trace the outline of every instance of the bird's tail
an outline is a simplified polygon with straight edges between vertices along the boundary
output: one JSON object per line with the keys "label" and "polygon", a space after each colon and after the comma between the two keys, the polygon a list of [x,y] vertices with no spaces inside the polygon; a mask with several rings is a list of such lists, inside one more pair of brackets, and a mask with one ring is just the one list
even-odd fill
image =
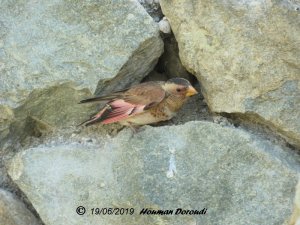
{"label": "bird's tail", "polygon": [[104,121],[103,120],[103,118],[105,118],[107,113],[109,113],[111,108],[110,107],[109,105],[106,105],[100,112],[88,119],[77,125],[77,127],[82,126],[82,125],[89,126],[98,122]]}
{"label": "bird's tail", "polygon": [[86,103],[98,101],[105,101],[112,100],[112,99],[116,97],[114,96],[97,96],[99,97],[95,97],[86,99],[80,101],[79,104],[84,103]]}

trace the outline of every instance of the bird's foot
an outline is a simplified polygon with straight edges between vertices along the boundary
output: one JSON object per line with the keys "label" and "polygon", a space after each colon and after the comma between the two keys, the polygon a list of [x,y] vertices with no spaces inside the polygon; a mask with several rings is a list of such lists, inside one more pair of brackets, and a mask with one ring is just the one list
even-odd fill
{"label": "bird's foot", "polygon": [[131,124],[129,126],[130,130],[131,129],[134,135],[135,134],[138,132],[138,127],[136,127]]}

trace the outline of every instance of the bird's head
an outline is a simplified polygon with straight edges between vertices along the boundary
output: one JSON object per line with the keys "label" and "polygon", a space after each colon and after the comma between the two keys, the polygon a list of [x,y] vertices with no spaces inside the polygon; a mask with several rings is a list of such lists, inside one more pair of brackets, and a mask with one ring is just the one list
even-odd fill
{"label": "bird's head", "polygon": [[189,81],[183,78],[172,78],[167,81],[164,86],[165,91],[172,95],[183,97],[188,97],[194,95],[198,93],[195,89],[190,83]]}

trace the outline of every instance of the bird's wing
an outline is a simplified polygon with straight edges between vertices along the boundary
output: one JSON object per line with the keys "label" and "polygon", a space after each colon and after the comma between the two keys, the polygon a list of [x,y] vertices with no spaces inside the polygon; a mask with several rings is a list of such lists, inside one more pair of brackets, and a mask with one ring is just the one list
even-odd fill
{"label": "bird's wing", "polygon": [[132,87],[125,91],[121,92],[116,92],[112,94],[107,96],[103,96],[90,99],[83,100],[82,103],[95,101],[110,100],[104,108],[97,114],[88,120],[84,122],[86,126],[93,124],[97,122],[102,122],[103,124],[107,124],[119,121],[140,113],[145,111],[161,102],[165,97],[166,93],[162,87],[162,83],[158,82],[147,82]]}
{"label": "bird's wing", "polygon": [[165,97],[166,94],[164,89],[162,87],[162,83],[160,82],[149,82],[145,83],[142,83],[138,85],[132,87],[122,94],[122,99],[127,102],[132,104],[143,105],[145,106],[145,110],[150,108],[156,105],[162,101]]}
{"label": "bird's wing", "polygon": [[134,86],[130,88],[115,92],[111,94],[102,96],[97,96],[95,97],[82,100],[80,103],[88,103],[98,101],[112,101],[118,99],[122,99],[127,102],[134,104],[139,104],[144,105],[147,107],[145,108],[150,108],[157,104],[163,100],[165,96],[165,92],[163,88],[162,87],[163,82],[145,82],[147,83],[142,83]]}

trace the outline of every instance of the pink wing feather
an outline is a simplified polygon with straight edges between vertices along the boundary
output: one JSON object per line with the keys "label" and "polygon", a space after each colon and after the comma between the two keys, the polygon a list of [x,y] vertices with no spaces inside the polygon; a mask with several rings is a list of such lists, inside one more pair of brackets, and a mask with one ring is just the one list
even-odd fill
{"label": "pink wing feather", "polygon": [[87,126],[91,125],[97,122],[101,122],[103,124],[108,124],[120,121],[121,120],[128,118],[130,116],[140,113],[144,111],[145,105],[141,105],[129,103],[121,99],[117,99],[108,103],[101,111],[94,116],[88,120],[83,122],[82,124],[84,124]]}

